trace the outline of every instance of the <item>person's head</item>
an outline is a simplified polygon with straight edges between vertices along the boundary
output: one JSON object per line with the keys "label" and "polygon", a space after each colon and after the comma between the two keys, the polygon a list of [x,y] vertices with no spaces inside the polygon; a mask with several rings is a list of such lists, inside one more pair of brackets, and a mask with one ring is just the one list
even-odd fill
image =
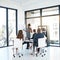
{"label": "person's head", "polygon": [[22,34],[24,32],[21,30],[19,30],[19,34]]}
{"label": "person's head", "polygon": [[42,31],[46,31],[46,29],[44,28],[42,28]]}
{"label": "person's head", "polygon": [[22,39],[24,38],[23,33],[22,29],[21,31],[20,29],[17,35],[17,38]]}
{"label": "person's head", "polygon": [[32,25],[29,23],[28,26],[29,27]]}
{"label": "person's head", "polygon": [[37,33],[42,33],[42,29],[38,28],[37,31]]}
{"label": "person's head", "polygon": [[33,29],[33,32],[36,33],[36,29]]}

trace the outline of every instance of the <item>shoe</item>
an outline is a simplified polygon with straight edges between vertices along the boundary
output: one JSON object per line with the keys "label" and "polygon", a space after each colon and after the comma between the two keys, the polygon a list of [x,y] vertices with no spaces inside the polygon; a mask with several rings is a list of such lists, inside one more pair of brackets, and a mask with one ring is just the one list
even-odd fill
{"label": "shoe", "polygon": [[22,54],[21,54],[22,56],[24,55]]}
{"label": "shoe", "polygon": [[41,56],[44,57],[44,55]]}

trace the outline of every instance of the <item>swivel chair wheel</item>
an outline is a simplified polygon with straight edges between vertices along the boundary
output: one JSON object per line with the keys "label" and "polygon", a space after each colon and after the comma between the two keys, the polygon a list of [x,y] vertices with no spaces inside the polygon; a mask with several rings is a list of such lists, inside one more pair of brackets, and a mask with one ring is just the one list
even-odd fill
{"label": "swivel chair wheel", "polygon": [[44,56],[46,55],[45,53]]}
{"label": "swivel chair wheel", "polygon": [[43,54],[42,57],[44,56]]}
{"label": "swivel chair wheel", "polygon": [[39,54],[36,54],[36,58],[38,55]]}
{"label": "swivel chair wheel", "polygon": [[15,55],[12,56],[15,58]]}
{"label": "swivel chair wheel", "polygon": [[19,58],[21,57],[20,55]]}
{"label": "swivel chair wheel", "polygon": [[21,54],[22,56],[24,55],[22,54]]}

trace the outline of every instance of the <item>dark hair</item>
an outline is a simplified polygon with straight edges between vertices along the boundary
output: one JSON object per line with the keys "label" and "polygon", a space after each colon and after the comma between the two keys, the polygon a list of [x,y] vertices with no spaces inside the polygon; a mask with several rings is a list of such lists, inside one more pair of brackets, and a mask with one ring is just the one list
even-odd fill
{"label": "dark hair", "polygon": [[28,25],[29,26],[31,26],[30,22]]}
{"label": "dark hair", "polygon": [[38,28],[37,31],[37,33],[39,33],[43,30],[39,28]]}
{"label": "dark hair", "polygon": [[23,31],[21,30],[20,29],[17,35],[17,38],[22,39],[23,39]]}
{"label": "dark hair", "polygon": [[45,28],[42,28],[42,31],[45,31]]}
{"label": "dark hair", "polygon": [[36,29],[33,29],[33,32],[36,32]]}
{"label": "dark hair", "polygon": [[19,33],[22,34],[24,32],[21,30],[19,30]]}

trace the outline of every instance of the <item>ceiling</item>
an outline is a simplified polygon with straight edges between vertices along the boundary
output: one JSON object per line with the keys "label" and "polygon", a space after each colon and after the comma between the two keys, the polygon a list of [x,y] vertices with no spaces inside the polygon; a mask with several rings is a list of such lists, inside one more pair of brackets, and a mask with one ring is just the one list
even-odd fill
{"label": "ceiling", "polygon": [[[36,4],[40,1],[42,0],[10,0],[18,3],[19,3],[23,9],[24,10],[25,10],[30,7],[32,7],[33,4],[33,7],[35,3]],[[40,4],[40,3],[39,2],[39,4]]]}
{"label": "ceiling", "polygon": [[13,0],[14,2],[18,2],[22,5],[28,4],[29,3],[35,0]]}
{"label": "ceiling", "polygon": [[23,10],[29,10],[33,9],[40,8],[48,6],[53,6],[58,4],[60,4],[59,1],[60,3],[60,0],[43,0],[45,1],[41,0],[12,0],[10,1],[16,2],[20,4]]}
{"label": "ceiling", "polygon": [[[26,6],[37,1],[39,1],[39,0],[13,0],[14,2],[17,2],[20,3],[21,6]],[[12,1],[12,0],[11,0]]]}

